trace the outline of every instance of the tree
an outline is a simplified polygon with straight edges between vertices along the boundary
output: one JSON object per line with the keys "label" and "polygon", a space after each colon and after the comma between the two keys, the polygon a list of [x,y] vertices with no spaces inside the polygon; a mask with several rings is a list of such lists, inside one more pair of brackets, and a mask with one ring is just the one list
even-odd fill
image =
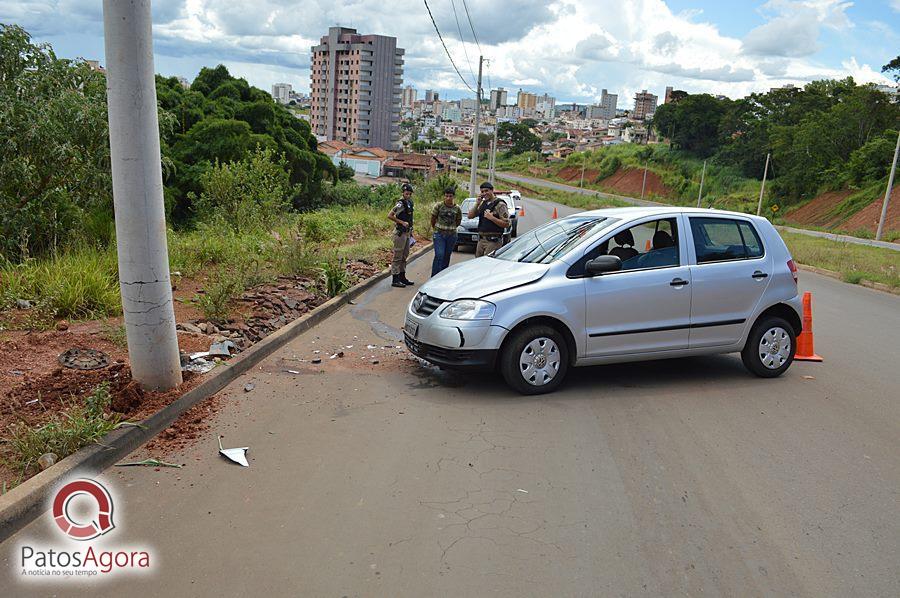
{"label": "tree", "polygon": [[896,82],[900,83],[900,54],[888,63],[882,67],[882,72],[885,73],[891,74]]}
{"label": "tree", "polygon": [[540,152],[541,148],[541,138],[531,132],[529,127],[525,122],[515,123],[503,122],[498,125],[497,135],[498,137],[498,144],[507,147],[507,156],[518,155],[530,151]]}
{"label": "tree", "polygon": [[346,161],[341,160],[338,166],[338,179],[342,181],[347,181],[352,180],[355,174],[355,170],[345,162]]}
{"label": "tree", "polygon": [[51,250],[70,238],[89,237],[93,240],[107,240],[111,237],[112,207],[105,78],[83,62],[58,59],[49,45],[32,43],[30,35],[20,26],[0,24],[0,215],[0,262],[4,257],[13,261]]}
{"label": "tree", "polygon": [[720,100],[708,94],[696,94],[687,96],[674,103],[665,104],[659,107],[654,115],[652,123],[660,135],[669,137],[674,145],[704,158],[712,155],[721,144],[719,133],[720,123],[728,108],[730,100]]}

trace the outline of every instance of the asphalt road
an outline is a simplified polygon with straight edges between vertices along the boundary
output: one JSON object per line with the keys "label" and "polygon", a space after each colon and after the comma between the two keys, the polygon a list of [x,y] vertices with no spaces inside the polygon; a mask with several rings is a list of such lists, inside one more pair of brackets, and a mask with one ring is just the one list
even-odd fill
{"label": "asphalt road", "polygon": [[[801,287],[814,293],[816,347],[825,363],[796,363],[781,379],[761,380],[746,374],[737,355],[577,369],[557,394],[530,398],[515,395],[494,375],[461,375],[438,371],[382,346],[398,344],[405,306],[415,291],[381,285],[269,358],[224,391],[227,401],[206,438],[173,460],[188,464],[184,469],[113,469],[103,476],[115,493],[118,525],[110,542],[152,546],[158,561],[155,575],[90,587],[91,596],[193,595],[414,596],[900,596],[900,404],[897,398],[900,297],[801,272]],[[1,546],[0,596],[27,594],[16,580],[15,545],[29,538],[53,538],[52,522],[46,515]],[[249,446],[250,469],[233,465],[218,456],[214,430],[225,434],[225,446]],[[528,200],[523,227],[548,218],[553,207]],[[422,282],[431,264],[427,256],[410,267],[410,277]],[[315,366],[307,362],[317,349],[325,359]],[[54,586],[37,586],[36,594],[58,593]],[[326,358],[341,346],[344,358]],[[79,594],[72,583],[60,593]]]}

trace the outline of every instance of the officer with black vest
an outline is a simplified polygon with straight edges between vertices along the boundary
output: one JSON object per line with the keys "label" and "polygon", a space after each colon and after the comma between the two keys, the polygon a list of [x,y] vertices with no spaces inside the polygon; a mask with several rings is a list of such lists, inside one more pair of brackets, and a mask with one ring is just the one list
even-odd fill
{"label": "officer with black vest", "polygon": [[504,230],[510,226],[509,213],[507,203],[494,195],[493,185],[489,182],[483,182],[480,186],[480,195],[476,203],[468,213],[469,218],[478,217],[478,226],[479,238],[476,248],[475,257],[480,257],[488,254],[502,246],[502,242]]}
{"label": "officer with black vest", "polygon": [[402,198],[394,206],[388,214],[388,219],[395,223],[395,231],[393,237],[393,258],[391,266],[391,271],[393,276],[392,287],[403,288],[415,284],[406,278],[406,264],[409,252],[413,225],[414,206],[412,198],[413,188],[409,183],[403,183],[402,188]]}

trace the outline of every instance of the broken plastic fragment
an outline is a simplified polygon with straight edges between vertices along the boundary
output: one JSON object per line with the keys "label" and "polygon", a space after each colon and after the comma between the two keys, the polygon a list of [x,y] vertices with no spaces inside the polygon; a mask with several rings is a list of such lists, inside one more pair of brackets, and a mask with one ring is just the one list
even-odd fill
{"label": "broken plastic fragment", "polygon": [[149,458],[142,461],[123,463],[115,465],[120,467],[135,466],[146,466],[163,467],[180,468],[183,466],[179,464],[170,463],[153,458]]}
{"label": "broken plastic fragment", "polygon": [[229,459],[245,467],[249,467],[249,464],[246,458],[246,453],[249,449],[249,447],[245,447],[224,449],[221,442],[221,436],[218,436],[219,450],[220,454]]}
{"label": "broken plastic fragment", "polygon": [[230,340],[226,340],[221,342],[211,344],[209,352],[208,351],[209,356],[218,357],[231,357],[231,351],[235,349],[236,345]]}

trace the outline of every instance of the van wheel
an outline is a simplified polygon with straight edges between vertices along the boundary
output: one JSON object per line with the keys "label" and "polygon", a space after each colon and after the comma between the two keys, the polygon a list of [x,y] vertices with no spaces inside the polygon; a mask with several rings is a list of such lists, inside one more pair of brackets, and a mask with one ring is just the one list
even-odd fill
{"label": "van wheel", "polygon": [[778,317],[771,316],[762,318],[755,323],[749,335],[746,343],[741,353],[742,360],[746,368],[755,375],[766,378],[773,378],[779,376],[787,370],[793,361],[796,351],[796,335],[792,326],[785,320]]}
{"label": "van wheel", "polygon": [[504,346],[500,359],[500,370],[509,386],[523,395],[534,395],[552,392],[562,384],[568,370],[568,348],[562,335],[550,326],[536,325],[516,331]]}

